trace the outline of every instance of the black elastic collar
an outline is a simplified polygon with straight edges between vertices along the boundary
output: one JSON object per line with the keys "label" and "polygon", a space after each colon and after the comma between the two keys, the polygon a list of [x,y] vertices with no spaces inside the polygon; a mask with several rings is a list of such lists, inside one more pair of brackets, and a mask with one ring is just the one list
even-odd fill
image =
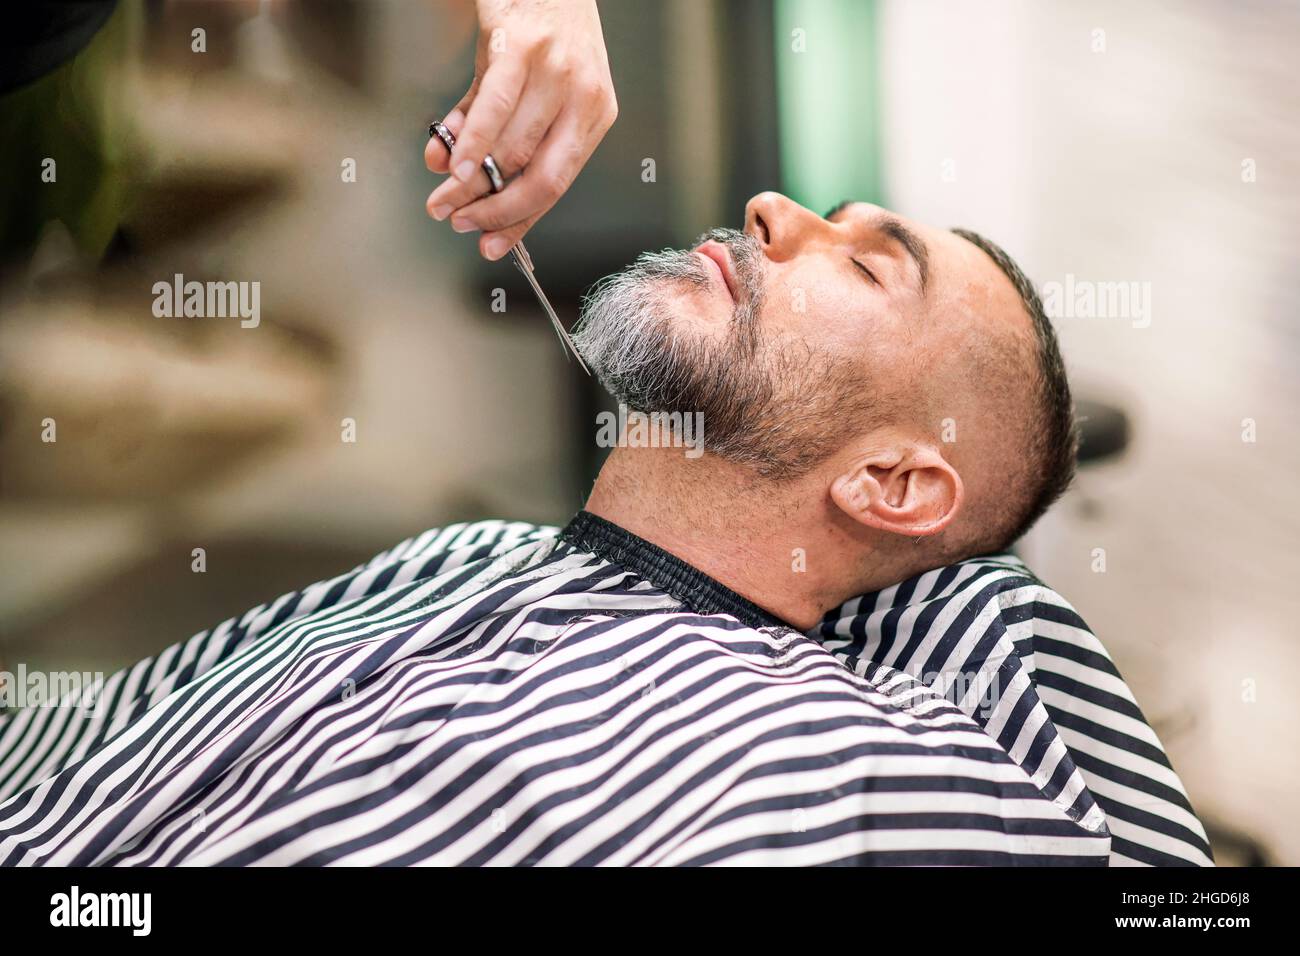
{"label": "black elastic collar", "polygon": [[727,613],[749,627],[777,627],[798,630],[671,553],[594,514],[584,510],[578,512],[561,533],[561,537],[578,548],[590,551],[637,574],[696,612],[703,614]]}

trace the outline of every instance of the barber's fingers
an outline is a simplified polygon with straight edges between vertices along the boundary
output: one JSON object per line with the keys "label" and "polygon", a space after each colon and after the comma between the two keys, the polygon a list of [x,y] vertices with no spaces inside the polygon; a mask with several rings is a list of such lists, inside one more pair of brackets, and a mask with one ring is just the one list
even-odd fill
{"label": "barber's fingers", "polygon": [[[555,88],[531,82],[519,101],[518,107],[499,140],[490,152],[504,178],[508,179],[523,169],[531,159],[538,145],[553,123],[562,106],[561,96]],[[461,209],[490,191],[490,181],[480,168],[468,185],[454,176],[448,178],[435,189],[427,201],[427,207],[434,218],[442,219],[455,210]],[[461,145],[459,139],[452,158],[453,166],[460,161]]]}
{"label": "barber's fingers", "polygon": [[558,118],[565,105],[563,93],[556,84],[541,82],[530,82],[517,109],[490,152],[506,179],[515,176],[529,165],[538,147]]}
{"label": "barber's fingers", "polygon": [[584,128],[587,124],[574,110],[566,110],[545,137],[522,174],[515,179],[500,193],[484,197],[453,214],[453,227],[481,228],[480,250],[484,257],[493,260],[498,259],[520,240],[540,217],[552,208],[569,187],[595,148],[595,143]]}
{"label": "barber's fingers", "polygon": [[[429,137],[424,153],[427,168],[434,173],[447,173],[449,164],[449,153],[438,136],[434,135]],[[465,115],[462,108],[458,105],[441,121],[451,132],[454,136],[458,136],[465,120]]]}
{"label": "barber's fingers", "polygon": [[478,188],[483,176],[481,165],[518,107],[528,74],[528,64],[519,57],[503,55],[493,61],[484,72],[477,92],[468,108],[464,125],[457,137],[457,143],[451,163],[451,175],[463,185]]}

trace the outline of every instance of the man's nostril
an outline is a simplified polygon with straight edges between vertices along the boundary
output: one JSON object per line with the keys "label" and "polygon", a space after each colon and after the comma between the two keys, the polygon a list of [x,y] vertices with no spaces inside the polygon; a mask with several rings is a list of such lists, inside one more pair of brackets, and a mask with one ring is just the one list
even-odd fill
{"label": "man's nostril", "polygon": [[756,226],[759,231],[761,241],[765,244],[770,243],[770,236],[769,231],[765,222],[761,216],[756,214]]}

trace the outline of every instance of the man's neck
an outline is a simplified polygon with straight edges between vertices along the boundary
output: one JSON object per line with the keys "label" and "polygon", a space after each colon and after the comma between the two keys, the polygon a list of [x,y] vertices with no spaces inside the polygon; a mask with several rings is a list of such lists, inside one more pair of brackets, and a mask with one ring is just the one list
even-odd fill
{"label": "man's neck", "polygon": [[666,550],[772,614],[806,631],[816,626],[826,612],[851,597],[872,589],[873,578],[864,559],[864,542],[858,530],[837,511],[814,477],[776,484],[756,479],[750,470],[709,455],[688,460],[679,448],[617,448],[603,466],[585,509]]}

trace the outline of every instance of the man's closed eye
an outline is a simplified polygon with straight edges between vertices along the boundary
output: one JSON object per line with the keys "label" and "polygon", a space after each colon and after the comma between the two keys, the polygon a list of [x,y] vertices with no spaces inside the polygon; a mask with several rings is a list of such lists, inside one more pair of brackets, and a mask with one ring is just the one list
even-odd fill
{"label": "man's closed eye", "polygon": [[855,259],[851,259],[852,264],[859,270],[866,275],[875,286],[882,287],[882,285],[872,270],[867,266],[861,262]]}

